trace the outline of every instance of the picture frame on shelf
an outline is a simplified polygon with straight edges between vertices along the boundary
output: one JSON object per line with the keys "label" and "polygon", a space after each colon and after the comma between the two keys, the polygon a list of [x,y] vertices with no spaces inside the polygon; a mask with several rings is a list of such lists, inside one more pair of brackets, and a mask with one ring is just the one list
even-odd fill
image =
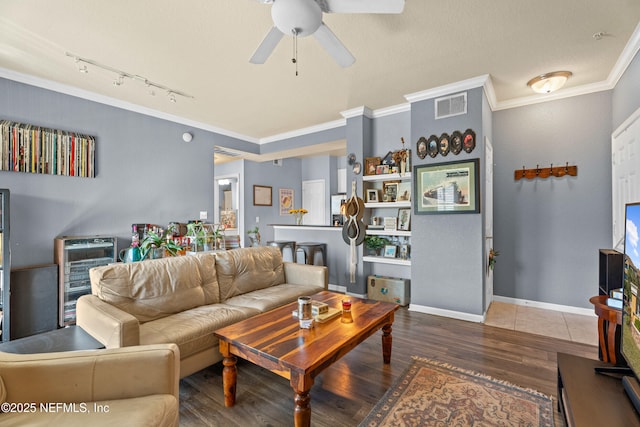
{"label": "picture frame on shelf", "polygon": [[403,181],[398,184],[397,200],[395,201],[411,201],[412,182],[408,181]]}
{"label": "picture frame on shelf", "polygon": [[378,203],[380,200],[379,194],[379,190],[377,189],[367,189],[366,192],[366,202],[369,203]]}
{"label": "picture frame on shelf", "polygon": [[253,206],[272,206],[272,186],[253,185]]}
{"label": "picture frame on shelf", "polygon": [[411,208],[398,208],[397,225],[397,229],[403,231],[410,231]]}
{"label": "picture frame on shelf", "polygon": [[393,151],[389,151],[381,160],[381,165],[395,166],[395,162],[393,159]]}
{"label": "picture frame on shelf", "polygon": [[413,174],[414,178],[414,213],[419,215],[426,214],[480,213],[479,182],[479,159],[466,160],[415,166]]}
{"label": "picture frame on shelf", "polygon": [[395,180],[391,181],[383,181],[383,202],[396,202],[397,200],[399,180]]}
{"label": "picture frame on shelf", "polygon": [[395,258],[396,256],[397,249],[396,245],[385,245],[384,249],[383,256],[387,258]]}
{"label": "picture frame on shelf", "polygon": [[384,217],[383,222],[384,227],[384,231],[396,231],[397,229],[397,217]]}
{"label": "picture frame on shelf", "polygon": [[294,189],[279,188],[279,210],[280,216],[284,216],[289,215],[289,210],[293,209],[294,203]]}
{"label": "picture frame on shelf", "polygon": [[387,165],[377,165],[376,168],[376,175],[381,175],[390,173],[389,172],[389,166]]}
{"label": "picture frame on shelf", "polygon": [[402,259],[403,260],[408,260],[410,257],[410,245],[408,244],[401,244],[399,245],[398,246],[398,258]]}
{"label": "picture frame on shelf", "polygon": [[372,157],[368,158],[365,158],[365,164],[364,175],[376,175],[377,173],[377,166],[381,164],[381,158],[379,157]]}

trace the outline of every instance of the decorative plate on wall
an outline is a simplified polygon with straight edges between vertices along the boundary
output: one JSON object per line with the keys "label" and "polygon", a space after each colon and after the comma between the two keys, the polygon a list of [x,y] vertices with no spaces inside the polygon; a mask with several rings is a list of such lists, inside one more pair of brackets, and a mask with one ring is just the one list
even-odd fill
{"label": "decorative plate on wall", "polygon": [[424,137],[420,137],[417,143],[417,152],[418,156],[420,159],[424,159],[426,157],[427,153],[427,144],[428,146],[427,139]]}
{"label": "decorative plate on wall", "polygon": [[431,135],[428,140],[427,145],[428,153],[430,157],[435,158],[438,153],[439,147],[439,140],[437,136],[435,135]]}
{"label": "decorative plate on wall", "polygon": [[451,136],[450,145],[451,143],[451,151],[454,155],[458,155],[462,149],[463,142],[462,144],[463,139],[462,134],[458,131],[454,131]]}
{"label": "decorative plate on wall", "polygon": [[440,137],[439,142],[439,151],[442,156],[447,156],[450,150],[450,137],[447,133],[443,133]]}
{"label": "decorative plate on wall", "polygon": [[473,151],[476,145],[476,135],[474,131],[470,129],[467,129],[463,135],[463,148],[465,152],[470,153]]}

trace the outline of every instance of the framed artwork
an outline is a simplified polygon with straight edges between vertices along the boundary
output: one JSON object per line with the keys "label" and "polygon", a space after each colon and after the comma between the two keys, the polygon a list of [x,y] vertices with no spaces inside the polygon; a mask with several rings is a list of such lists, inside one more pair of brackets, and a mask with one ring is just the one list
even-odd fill
{"label": "framed artwork", "polygon": [[272,187],[270,186],[253,185],[253,206],[272,206]]}
{"label": "framed artwork", "polygon": [[377,166],[381,164],[381,158],[379,157],[374,157],[370,158],[365,158],[365,164],[364,175],[376,175],[377,173]]}
{"label": "framed artwork", "polygon": [[398,184],[398,188],[397,197],[396,201],[410,201],[411,199],[412,182],[403,181]]}
{"label": "framed artwork", "polygon": [[395,163],[393,159],[393,153],[394,152],[390,151],[381,159],[381,164],[385,165],[394,166],[395,166]]}
{"label": "framed artwork", "polygon": [[398,255],[399,258],[405,260],[409,259],[410,255],[410,245],[408,244],[399,244],[398,247],[399,254]]}
{"label": "framed artwork", "polygon": [[385,245],[383,255],[384,257],[395,258],[396,256],[397,247],[394,245]]}
{"label": "framed artwork", "polygon": [[383,219],[384,231],[396,231],[397,227],[397,218],[395,217],[384,217]]}
{"label": "framed artwork", "polygon": [[398,190],[398,186],[401,181],[383,181],[383,202],[393,202],[397,201]]}
{"label": "framed artwork", "polygon": [[414,214],[420,214],[480,213],[479,182],[479,159],[466,160],[417,166],[414,167]]}
{"label": "framed artwork", "polygon": [[376,203],[380,201],[379,194],[379,190],[375,189],[367,189],[366,192],[366,202],[369,203]]}
{"label": "framed artwork", "polygon": [[398,210],[397,225],[397,229],[403,231],[409,231],[410,229],[411,208],[400,208]]}
{"label": "framed artwork", "polygon": [[279,211],[281,216],[289,215],[289,210],[293,209],[294,205],[294,189],[279,188]]}

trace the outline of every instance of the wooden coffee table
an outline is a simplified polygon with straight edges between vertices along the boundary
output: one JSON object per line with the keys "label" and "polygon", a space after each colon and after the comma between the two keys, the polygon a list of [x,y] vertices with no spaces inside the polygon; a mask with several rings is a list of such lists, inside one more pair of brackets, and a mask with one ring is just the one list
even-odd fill
{"label": "wooden coffee table", "polygon": [[[391,331],[395,312],[398,308],[397,304],[355,298],[351,296],[353,323],[342,324],[339,315],[323,323],[315,323],[314,329],[300,329],[298,319],[292,316],[292,311],[297,310],[297,302],[267,312],[218,330],[213,334],[220,339],[220,350],[223,356],[223,381],[225,406],[230,407],[235,404],[236,384],[237,377],[236,356],[240,357],[290,380],[295,396],[294,420],[295,426],[309,426],[311,417],[310,390],[318,374],[378,330],[382,328],[382,350],[384,363],[390,364],[392,342]],[[331,307],[339,308],[345,295],[324,291],[311,296],[315,300],[324,301]]]}

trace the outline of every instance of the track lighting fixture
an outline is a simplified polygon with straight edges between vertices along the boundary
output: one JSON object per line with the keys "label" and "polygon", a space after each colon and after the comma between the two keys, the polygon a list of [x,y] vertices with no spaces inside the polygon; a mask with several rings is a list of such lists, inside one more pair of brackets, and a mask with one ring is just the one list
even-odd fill
{"label": "track lighting fixture", "polygon": [[166,92],[170,102],[174,103],[178,102],[176,96],[181,96],[185,98],[194,98],[193,96],[158,83],[153,82],[144,77],[126,72],[97,62],[86,58],[80,57],[71,53],[67,52],[66,56],[73,58],[78,67],[78,71],[82,73],[88,73],[88,65],[102,69],[117,74],[113,81],[113,86],[120,86],[124,84],[125,78],[142,82],[147,88],[149,95],[155,96],[155,90],[161,90]]}

